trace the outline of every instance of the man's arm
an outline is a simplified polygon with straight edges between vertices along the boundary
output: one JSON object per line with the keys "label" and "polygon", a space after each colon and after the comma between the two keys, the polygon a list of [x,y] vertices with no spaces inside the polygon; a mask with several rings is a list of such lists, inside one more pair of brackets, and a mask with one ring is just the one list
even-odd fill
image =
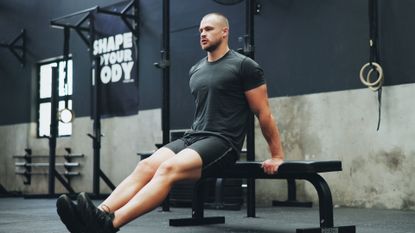
{"label": "man's arm", "polygon": [[277,127],[273,116],[270,110],[269,105],[268,99],[267,88],[265,84],[245,92],[246,98],[250,107],[253,112],[258,118],[262,133],[268,144],[271,154],[271,158],[264,161],[262,165],[266,173],[271,174],[276,172],[279,166],[283,162],[284,158],[284,154],[281,143],[279,131]]}

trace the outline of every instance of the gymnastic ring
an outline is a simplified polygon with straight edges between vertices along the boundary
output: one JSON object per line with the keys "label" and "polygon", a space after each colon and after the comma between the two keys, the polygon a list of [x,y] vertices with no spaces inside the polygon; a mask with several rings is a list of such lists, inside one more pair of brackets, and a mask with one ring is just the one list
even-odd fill
{"label": "gymnastic ring", "polygon": [[[369,85],[368,88],[373,91],[377,91],[382,86],[383,82],[383,77],[382,75],[382,80],[376,85]],[[368,72],[367,75],[367,80],[365,81],[370,82],[370,79],[369,78],[371,74],[374,70],[372,67]]]}
{"label": "gymnastic ring", "polygon": [[[377,86],[383,79],[383,70],[381,66],[377,63],[375,62],[369,63],[371,62],[367,63],[363,66],[362,67],[360,71],[360,79],[363,84],[367,86]],[[377,80],[373,82],[370,82],[369,73],[372,73],[368,71],[366,79],[363,77],[363,73],[368,66],[372,64],[375,68],[379,75]],[[373,68],[370,69],[373,71]]]}

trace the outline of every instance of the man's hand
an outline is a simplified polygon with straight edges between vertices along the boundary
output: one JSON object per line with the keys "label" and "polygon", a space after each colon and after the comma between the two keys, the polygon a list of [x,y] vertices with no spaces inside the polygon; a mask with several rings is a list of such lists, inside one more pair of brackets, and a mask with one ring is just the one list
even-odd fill
{"label": "man's hand", "polygon": [[262,163],[262,167],[264,170],[264,172],[270,175],[276,173],[279,167],[284,161],[283,159],[279,158],[271,158],[266,160]]}

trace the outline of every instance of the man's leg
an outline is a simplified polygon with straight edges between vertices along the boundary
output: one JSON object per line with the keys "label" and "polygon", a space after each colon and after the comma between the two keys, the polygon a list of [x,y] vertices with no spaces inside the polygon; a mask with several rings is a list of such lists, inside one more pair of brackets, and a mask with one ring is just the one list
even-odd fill
{"label": "man's leg", "polygon": [[152,178],[161,164],[165,161],[171,158],[175,155],[174,152],[169,149],[165,148],[161,148],[148,158],[147,158],[139,162],[134,171],[122,181],[105,201],[100,204],[98,208],[106,212],[114,212],[123,206],[132,198],[136,195],[138,191],[146,185]]}
{"label": "man's leg", "polygon": [[122,207],[115,212],[115,216],[113,222],[113,226],[117,228],[122,226],[136,218],[152,210],[161,204],[168,194],[173,184],[178,181],[183,180],[198,180],[201,176],[202,164],[202,160],[199,154],[195,151],[191,149],[185,149],[173,157],[162,163],[151,180],[128,202]]}

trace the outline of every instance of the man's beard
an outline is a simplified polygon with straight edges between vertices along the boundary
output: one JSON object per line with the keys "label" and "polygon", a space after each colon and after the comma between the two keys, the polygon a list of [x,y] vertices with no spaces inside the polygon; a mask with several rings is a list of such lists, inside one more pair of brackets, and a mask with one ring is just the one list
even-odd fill
{"label": "man's beard", "polygon": [[219,46],[221,42],[219,39],[218,42],[217,40],[214,44],[213,42],[210,46],[204,48],[205,51],[208,52],[212,52],[216,50]]}

